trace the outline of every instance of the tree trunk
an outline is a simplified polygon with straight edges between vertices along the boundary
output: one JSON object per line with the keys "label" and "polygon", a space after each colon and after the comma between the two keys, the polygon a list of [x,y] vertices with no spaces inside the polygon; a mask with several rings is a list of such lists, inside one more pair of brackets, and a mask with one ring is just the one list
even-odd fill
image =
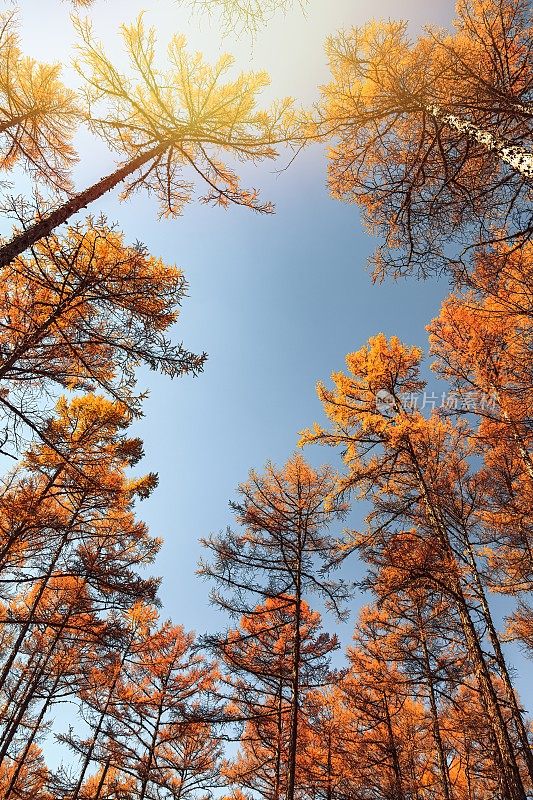
{"label": "tree trunk", "polygon": [[133,632],[131,637],[127,643],[124,650],[115,675],[109,688],[106,700],[93,733],[89,747],[86,753],[74,791],[70,800],[78,800],[86,774],[92,760],[96,745],[106,718],[107,712],[123,668],[135,638],[135,632]]}
{"label": "tree trunk", "polygon": [[428,105],[424,108],[434,119],[452,128],[461,135],[465,135],[472,140],[483,146],[487,151],[495,153],[501,161],[507,164],[516,172],[526,179],[533,179],[533,153],[522,146],[515,145],[496,135],[454,115],[446,113],[437,105]]}
{"label": "tree trunk", "polygon": [[389,744],[392,761],[392,766],[394,778],[394,800],[405,800],[400,762],[399,761],[397,748],[389,709],[387,696],[383,692],[383,705],[385,713],[385,718],[389,740]]}
{"label": "tree trunk", "polygon": [[9,672],[18,654],[27,634],[34,622],[36,614],[45,591],[52,576],[56,565],[64,548],[68,542],[70,532],[75,523],[77,518],[82,511],[79,507],[72,517],[62,536],[58,547],[52,558],[45,575],[41,580],[40,586],[33,602],[27,618],[22,625],[16,640],[0,674],[0,688],[2,688],[9,674]]}
{"label": "tree trunk", "polygon": [[448,766],[444,749],[440,728],[436,695],[425,631],[419,608],[417,608],[417,614],[424,661],[424,675],[429,692],[430,710],[431,715],[433,736],[437,750],[437,754],[443,794],[444,800],[451,800],[452,796],[451,791]]}
{"label": "tree trunk", "polygon": [[18,759],[17,766],[13,773],[4,799],[7,800],[16,789],[16,784],[21,771],[24,767],[27,756],[49,708],[61,678],[59,673],[55,679],[53,684],[34,724],[31,733],[25,746],[22,754]]}
{"label": "tree trunk", "polygon": [[[24,715],[40,685],[42,679],[51,660],[56,648],[71,617],[71,611],[67,611],[63,617],[60,627],[56,631],[54,636],[42,660],[38,661],[36,667],[26,680],[26,686],[17,702],[17,706],[7,722],[1,739],[0,760],[0,765],[8,751],[10,745],[24,719]],[[10,703],[15,700],[18,690],[24,683],[20,679],[17,683],[17,692],[11,695]],[[60,675],[54,683],[54,691],[58,684]],[[23,672],[21,679],[25,678]]]}
{"label": "tree trunk", "polygon": [[108,192],[137,170],[152,160],[163,154],[171,143],[163,141],[145,153],[138,156],[88,188],[75,195],[58,208],[44,216],[26,229],[16,235],[8,242],[0,247],[0,267],[5,266],[42,238],[48,235],[57,227],[63,224],[72,216]]}
{"label": "tree trunk", "polygon": [[[295,577],[295,607],[294,644],[292,674],[292,690],[290,724],[290,740],[287,791],[286,796],[287,800],[294,800],[297,758],[298,736],[298,721],[300,697],[300,672],[301,650],[301,632],[300,628],[301,618],[301,547],[299,542],[298,547],[296,572]],[[299,540],[302,532],[298,532]]]}
{"label": "tree trunk", "polygon": [[275,763],[275,779],[273,800],[280,800],[281,788],[281,766],[282,758],[283,736],[283,684],[280,679],[278,697],[278,704],[276,720],[277,728],[277,737]]}
{"label": "tree trunk", "polygon": [[465,538],[467,546],[468,558],[477,594],[483,611],[483,615],[498,667],[505,689],[506,698],[513,716],[516,732],[521,745],[529,774],[533,782],[533,754],[526,726],[522,716],[522,711],[519,707],[505,659],[486,596],[481,580],[470,540],[465,530]]}

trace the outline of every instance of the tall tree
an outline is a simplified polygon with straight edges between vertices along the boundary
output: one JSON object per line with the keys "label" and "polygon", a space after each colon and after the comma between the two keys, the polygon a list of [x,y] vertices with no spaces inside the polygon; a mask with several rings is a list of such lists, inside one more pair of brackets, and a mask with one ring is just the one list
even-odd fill
{"label": "tall tree", "polygon": [[[128,612],[131,634],[127,637],[123,651],[111,670],[105,675],[93,667],[81,692],[81,717],[90,725],[90,736],[85,739],[72,732],[63,738],[75,752],[82,756],[82,770],[69,797],[75,798],[84,797],[87,784],[98,780],[97,791],[93,799],[104,797],[105,782],[111,774],[131,783],[131,790],[139,800],[155,796],[184,798],[202,790],[209,796],[219,783],[218,768],[219,746],[211,747],[205,743],[199,747],[198,737],[208,740],[214,733],[202,706],[208,693],[213,691],[217,672],[203,657],[192,650],[193,638],[180,627],[166,623],[156,628],[154,609],[137,605]],[[86,776],[91,761],[101,766],[95,776]]]}
{"label": "tall tree", "polygon": [[[271,800],[278,800],[287,795],[289,788],[293,724],[293,691],[294,649],[298,638],[300,650],[298,670],[298,696],[297,722],[299,731],[306,715],[306,700],[309,693],[332,681],[328,655],[338,647],[338,640],[321,631],[319,614],[311,610],[303,599],[301,604],[299,630],[295,637],[295,597],[281,595],[267,600],[242,617],[238,628],[227,632],[224,639],[219,637],[211,641],[220,657],[230,703],[228,710],[229,718],[240,722],[239,749],[237,756],[224,766],[224,773],[231,786],[256,792]],[[298,771],[301,744],[299,735],[296,756],[296,770]]]}
{"label": "tall tree", "polygon": [[[532,754],[528,734],[493,623],[473,549],[477,522],[473,514],[479,488],[475,476],[469,478],[470,445],[466,430],[432,414],[429,419],[406,405],[405,394],[423,389],[419,374],[420,350],[405,347],[394,337],[389,341],[381,334],[370,340],[369,346],[347,356],[348,374],[338,373],[333,376],[336,387],[333,392],[319,385],[319,393],[333,428],[329,430],[317,426],[303,435],[302,442],[317,442],[342,447],[348,474],[337,481],[336,494],[356,491],[372,501],[368,533],[357,537],[357,545],[373,552],[388,548],[402,530],[412,528],[424,545],[422,563],[414,569],[408,565],[405,580],[430,579],[453,600],[460,621],[466,649],[473,665],[496,743],[503,776],[510,798],[525,798],[525,789],[520,770],[522,758],[532,770]],[[520,753],[516,752],[499,691],[493,680],[485,649],[489,644],[499,669],[520,741]],[[383,391],[391,402],[385,408],[382,404]],[[482,641],[486,625],[488,641]]]}
{"label": "tall tree", "polygon": [[[298,719],[302,673],[302,618],[305,596],[311,592],[317,592],[337,614],[341,613],[342,602],[349,596],[349,587],[342,581],[333,581],[330,576],[337,543],[327,529],[330,524],[344,515],[345,505],[336,499],[326,508],[323,503],[333,488],[334,474],[327,466],[315,471],[299,456],[294,456],[281,471],[269,463],[263,476],[251,471],[250,480],[239,487],[240,500],[232,505],[243,528],[241,532],[228,531],[225,535],[213,536],[201,542],[212,555],[212,562],[201,560],[199,574],[214,581],[222,591],[212,591],[212,601],[234,616],[251,613],[258,604],[274,598],[284,598],[290,610],[293,638],[291,676],[290,731],[286,794],[287,800],[294,799],[297,761]],[[219,647],[223,647],[227,636],[221,636]]]}
{"label": "tall tree", "polygon": [[533,555],[531,549],[533,486],[533,439],[530,420],[533,414],[531,386],[533,377],[531,354],[533,343],[532,245],[511,252],[508,247],[479,253],[469,287],[451,295],[444,303],[439,315],[429,326],[431,350],[436,357],[433,369],[450,383],[458,402],[450,404],[449,413],[468,416],[472,422],[474,439],[485,464],[486,502],[477,509],[497,543],[494,547],[489,539],[486,544],[492,571],[491,588],[516,594],[531,590],[533,579]]}
{"label": "tall tree", "polygon": [[[0,586],[9,599],[14,586],[23,592],[24,601],[21,605],[16,594],[5,611],[0,624],[15,626],[16,633],[5,651],[0,670],[0,688],[4,685],[31,632],[41,623],[49,624],[47,616],[42,617],[50,588],[56,581],[84,577],[96,611],[103,613],[126,607],[138,599],[154,599],[159,581],[138,574],[137,570],[152,561],[160,545],[159,541],[151,538],[145,525],[134,518],[133,505],[136,499],[147,496],[157,483],[154,474],[129,479],[125,471],[142,455],[140,441],[123,436],[129,418],[124,408],[100,397],[88,396],[59,402],[57,417],[47,427],[47,439],[60,446],[35,445],[27,454],[28,484],[37,497],[29,507],[38,508],[37,520],[31,512],[23,519],[11,513],[5,520],[9,525],[1,533],[5,561]],[[68,460],[57,455],[62,448],[68,452]],[[14,484],[12,502],[17,502],[17,488]]]}

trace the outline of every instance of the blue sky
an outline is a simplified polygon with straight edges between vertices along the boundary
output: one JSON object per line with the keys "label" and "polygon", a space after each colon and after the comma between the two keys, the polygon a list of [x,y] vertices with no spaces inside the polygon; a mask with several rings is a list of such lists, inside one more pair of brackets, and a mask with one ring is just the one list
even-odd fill
{"label": "blue sky", "polygon": [[[142,240],[152,252],[182,267],[191,287],[173,336],[191,350],[209,352],[205,372],[198,378],[167,379],[141,370],[139,384],[150,391],[144,418],[135,427],[145,443],[144,469],[158,471],[161,483],[154,496],[139,507],[139,513],[165,542],[155,570],[163,576],[164,615],[200,632],[221,624],[207,602],[207,588],[194,574],[200,551],[198,539],[231,523],[228,501],[251,467],[260,468],[268,458],[281,465],[295,449],[298,431],[322,416],[314,385],[343,366],[345,353],[358,349],[374,333],[396,334],[409,343],[426,346],[425,326],[436,313],[448,287],[445,282],[410,280],[373,286],[365,263],[376,242],[363,232],[357,210],[330,199],[326,185],[326,158],[322,147],[315,146],[302,153],[288,169],[280,172],[288,157],[247,170],[251,183],[276,204],[275,216],[259,216],[238,208],[223,211],[192,203],[178,220],[158,222],[154,202],[140,194],[124,205],[114,195],[103,199],[98,208],[117,221],[129,241]],[[185,33],[192,46],[212,58],[222,51],[235,52],[239,68],[262,67],[273,75],[268,97],[292,95],[303,104],[317,99],[317,87],[329,79],[323,45],[326,34],[364,22],[372,16],[410,19],[414,34],[425,23],[448,24],[453,14],[453,0],[376,0],[375,4],[343,0],[328,3],[312,0],[305,17],[297,10],[273,22],[252,44],[248,38],[232,39],[219,34],[216,18],[198,18],[169,0],[96,0],[90,11],[96,33],[119,59],[118,25],[133,20],[142,7],[148,9],[146,21],[157,26],[162,42],[172,33]],[[73,78],[68,65],[72,40],[68,3],[55,0],[22,3],[21,22],[25,49],[38,59],[65,61],[67,79]],[[76,174],[80,187],[101,177],[112,167],[112,159],[101,145],[82,133],[79,138],[82,157]],[[332,452],[313,448],[306,455],[314,464],[335,457]],[[526,691],[525,663],[514,650],[511,658],[520,668],[520,684]],[[340,633],[345,642],[349,639],[358,599],[351,620]],[[350,523],[361,522],[361,510],[355,509]]]}

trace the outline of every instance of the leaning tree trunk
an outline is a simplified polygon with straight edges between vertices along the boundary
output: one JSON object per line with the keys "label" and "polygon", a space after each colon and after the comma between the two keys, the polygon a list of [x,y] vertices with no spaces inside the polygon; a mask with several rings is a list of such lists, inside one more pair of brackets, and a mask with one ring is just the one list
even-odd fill
{"label": "leaning tree trunk", "polygon": [[146,152],[134,158],[118,169],[86,189],[75,195],[58,208],[39,219],[35,223],[16,235],[8,242],[0,247],[0,267],[5,266],[42,238],[50,234],[54,229],[67,221],[70,217],[101,197],[147,163],[163,154],[171,143],[165,141],[160,143]]}
{"label": "leaning tree trunk", "polygon": [[0,688],[2,688],[9,675],[11,668],[17,657],[28,633],[31,629],[37,617],[41,602],[53,576],[56,566],[69,541],[71,533],[81,512],[81,506],[73,514],[60,539],[59,544],[48,566],[45,574],[39,578],[39,587],[31,605],[27,618],[21,622],[21,626],[17,637],[12,646],[11,650],[4,663],[0,675]]}
{"label": "leaning tree trunk", "polygon": [[476,562],[471,542],[465,530],[466,551],[470,566],[470,570],[474,584],[476,593],[480,602],[484,620],[487,627],[487,632],[493,648],[495,660],[503,682],[506,697],[514,721],[516,732],[520,742],[523,754],[531,780],[533,781],[533,755],[526,725],[522,715],[522,711],[518,703],[505,658],[492,616],[489,605]]}
{"label": "leaning tree trunk", "polygon": [[18,763],[13,773],[6,792],[4,800],[7,800],[14,795],[19,795],[19,790],[17,784],[20,775],[24,767],[32,746],[36,738],[39,733],[46,714],[52,704],[56,690],[59,685],[61,678],[61,673],[58,673],[54,681],[42,706],[37,718],[33,724],[31,733],[26,743],[22,753],[18,758]]}

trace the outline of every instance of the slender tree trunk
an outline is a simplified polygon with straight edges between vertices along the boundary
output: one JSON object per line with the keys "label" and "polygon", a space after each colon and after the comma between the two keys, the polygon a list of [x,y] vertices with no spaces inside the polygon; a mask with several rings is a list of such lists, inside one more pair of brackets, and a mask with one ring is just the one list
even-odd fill
{"label": "slender tree trunk", "polygon": [[99,800],[105,783],[110,766],[112,758],[108,757],[102,770],[102,774],[99,781],[94,800]]}
{"label": "slender tree trunk", "polygon": [[424,675],[429,694],[430,708],[433,736],[437,750],[437,757],[438,761],[444,800],[451,800],[452,796],[451,791],[448,766],[441,734],[437,702],[433,678],[429,653],[427,645],[426,634],[423,621],[420,614],[420,609],[416,608],[424,662]]}
{"label": "slender tree trunk", "polygon": [[42,238],[48,235],[57,227],[65,223],[72,216],[98,199],[116,186],[137,170],[152,160],[163,154],[170,146],[170,142],[162,142],[144,153],[131,160],[124,165],[91,186],[75,195],[58,208],[42,217],[36,222],[21,232],[17,234],[8,242],[0,247],[0,267],[5,266]]}
{"label": "slender tree trunk", "polygon": [[300,628],[301,618],[301,548],[299,543],[299,551],[297,555],[297,562],[295,578],[295,610],[294,643],[292,673],[292,690],[290,724],[290,740],[287,791],[286,800],[294,800],[296,777],[298,738],[298,725],[300,694],[300,672],[301,650],[301,632]]}
{"label": "slender tree trunk", "polygon": [[[6,720],[6,715],[13,702],[17,696],[21,687],[24,683],[28,683],[27,674],[25,679],[25,672],[31,677],[28,679],[32,680],[32,677],[40,667],[42,662],[35,652],[30,655],[30,656],[26,664],[26,670],[20,673],[15,685],[5,692],[6,696],[5,700],[0,711],[0,718],[5,728]],[[38,663],[34,667],[34,660]]]}
{"label": "slender tree trunk", "polygon": [[23,720],[36,691],[39,686],[40,675],[35,678],[32,684],[28,686],[23,700],[17,708],[15,715],[11,717],[3,739],[3,743],[0,749],[0,765],[2,764],[8,753],[11,744]]}
{"label": "slender tree trunk", "polygon": [[273,800],[280,800],[281,790],[281,765],[282,757],[283,735],[283,684],[280,678],[278,697],[277,696],[278,703],[276,720],[277,726],[277,737],[275,763],[275,779]]}
{"label": "slender tree trunk", "polygon": [[474,800],[473,796],[472,787],[472,781],[470,771],[470,751],[471,743],[467,738],[465,733],[463,730],[463,745],[465,756],[465,769],[464,767],[466,781],[467,785],[468,796],[467,800]]}
{"label": "slender tree trunk", "polygon": [[85,756],[75,788],[70,800],[78,800],[87,771],[93,758],[94,752],[114,693],[125,663],[128,656],[136,634],[134,632],[126,645],[116,672],[108,692],[104,706],[100,714],[98,721],[91,738],[91,742]]}
{"label": "slender tree trunk", "polygon": [[333,779],[332,756],[332,742],[331,727],[328,731],[328,739],[327,762],[327,777],[326,796],[326,800],[333,800]]}
{"label": "slender tree trunk", "polygon": [[163,704],[167,687],[166,680],[162,690],[156,718],[154,722],[153,734],[151,739],[147,762],[144,775],[142,779],[139,796],[139,800],[145,800],[149,782],[156,749],[163,711]]}
{"label": "slender tree trunk", "polygon": [[31,734],[25,746],[22,754],[18,759],[17,767],[14,771],[5,795],[5,800],[7,800],[15,790],[19,775],[24,766],[32,745],[42,724],[46,714],[52,702],[56,690],[59,684],[61,677],[58,673],[53,684],[33,726]]}
{"label": "slender tree trunk", "polygon": [[[26,682],[26,686],[14,710],[6,724],[1,740],[0,757],[0,765],[7,754],[10,745],[24,719],[24,715],[34,697],[37,690],[58,644],[69,621],[72,613],[69,611],[64,615],[61,623],[48,647],[43,659],[38,662],[34,671],[28,678]],[[10,702],[15,701],[16,692],[12,697]],[[22,684],[19,680],[17,691]]]}
{"label": "slender tree trunk", "polygon": [[300,696],[300,685],[301,635],[300,627],[301,605],[301,599],[298,589],[295,604],[295,616],[296,622],[294,634],[294,653],[292,683],[291,711],[290,720],[290,734],[289,765],[287,788],[287,800],[294,800],[294,796],[296,779],[296,774],[298,739],[298,724]]}
{"label": "slender tree trunk", "polygon": [[394,800],[405,800],[402,777],[401,766],[399,761],[397,748],[389,708],[387,695],[383,691],[383,706],[385,713],[385,720],[387,728],[394,780]]}
{"label": "slender tree trunk", "polygon": [[0,122],[0,134],[5,132],[13,128],[30,119],[40,113],[38,109],[32,109],[31,111],[26,113],[15,116]]}
{"label": "slender tree trunk", "polygon": [[69,523],[62,536],[58,547],[52,558],[45,575],[41,580],[39,589],[33,601],[28,617],[22,625],[16,640],[0,674],[0,688],[2,688],[9,674],[9,672],[18,654],[28,632],[33,624],[40,604],[45,591],[53,574],[56,565],[68,541],[71,530],[81,512],[81,508],[79,506],[77,510],[73,515]]}

